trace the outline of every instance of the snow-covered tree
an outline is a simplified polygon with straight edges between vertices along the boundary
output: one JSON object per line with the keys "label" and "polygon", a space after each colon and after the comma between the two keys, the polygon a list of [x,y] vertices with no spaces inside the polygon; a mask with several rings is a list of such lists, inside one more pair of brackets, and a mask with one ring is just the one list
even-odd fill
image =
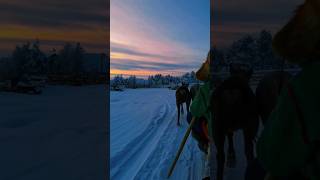
{"label": "snow-covered tree", "polygon": [[32,44],[30,43],[23,44],[22,46],[16,46],[16,47],[12,55],[12,60],[14,64],[14,69],[15,75],[18,79],[19,78],[24,75],[37,74],[44,74],[45,72],[46,61],[46,57],[44,53],[40,50],[39,41],[37,41]]}
{"label": "snow-covered tree", "polygon": [[256,41],[257,47],[257,52],[258,56],[256,58],[255,67],[260,66],[271,65],[275,63],[277,63],[276,57],[274,55],[272,47],[272,36],[270,32],[265,30],[262,30],[259,34],[259,35]]}
{"label": "snow-covered tree", "polygon": [[57,74],[61,73],[61,63],[59,61],[59,57],[57,53],[56,49],[53,48],[49,55],[48,60],[47,66],[48,74]]}
{"label": "snow-covered tree", "polygon": [[62,69],[59,69],[59,74],[71,74],[72,70],[72,60],[71,62],[73,51],[72,44],[68,43],[66,43],[63,48],[59,53],[59,67]]}
{"label": "snow-covered tree", "polygon": [[136,88],[137,86],[136,80],[136,76],[130,76],[127,81],[128,81],[128,88]]}
{"label": "snow-covered tree", "polygon": [[213,64],[214,70],[212,71],[216,72],[219,72],[225,65],[226,64],[225,59],[225,53],[223,51],[216,48],[214,51],[214,59]]}
{"label": "snow-covered tree", "polygon": [[117,87],[123,85],[124,85],[124,77],[123,79],[122,75],[118,75],[113,78],[111,86],[113,87]]}
{"label": "snow-covered tree", "polygon": [[156,74],[153,79],[153,82],[155,86],[160,87],[162,84],[163,86],[163,82],[162,75],[160,74]]}
{"label": "snow-covered tree", "polygon": [[48,69],[50,74],[60,74],[78,76],[84,72],[83,62],[83,58],[85,51],[83,47],[82,47],[80,43],[78,43],[74,45],[70,43],[66,43],[63,48],[58,54],[55,49],[53,50],[51,55],[49,56],[48,65]]}
{"label": "snow-covered tree", "polygon": [[83,56],[85,52],[83,48],[80,44],[81,43],[78,43],[75,45],[73,57],[72,59],[73,63],[73,72],[75,76],[79,76],[80,74],[84,72],[83,61]]}
{"label": "snow-covered tree", "polygon": [[14,73],[14,65],[11,59],[9,58],[1,58],[0,61],[0,81],[9,80],[13,78],[14,78],[15,74]]}
{"label": "snow-covered tree", "polygon": [[153,76],[148,76],[148,86],[150,89],[153,85]]}
{"label": "snow-covered tree", "polygon": [[247,35],[233,43],[229,49],[227,54],[227,58],[229,62],[240,61],[240,62],[253,63],[256,57],[256,45],[255,40],[252,36],[248,35]]}

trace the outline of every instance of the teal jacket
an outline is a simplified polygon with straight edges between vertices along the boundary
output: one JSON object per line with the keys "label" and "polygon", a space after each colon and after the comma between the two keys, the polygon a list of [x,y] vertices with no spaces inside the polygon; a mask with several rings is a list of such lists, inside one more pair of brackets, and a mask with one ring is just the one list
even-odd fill
{"label": "teal jacket", "polygon": [[275,108],[271,114],[257,143],[257,154],[259,159],[266,170],[271,174],[275,176],[286,176],[294,172],[301,172],[312,180],[320,179],[319,173],[320,161],[320,153],[314,153],[315,149],[315,142],[320,140],[320,79],[320,63],[311,63],[302,66],[302,70],[290,83],[302,112],[304,121],[306,134],[311,143],[305,143],[302,133],[296,109],[291,97],[288,94],[288,89],[284,88],[281,93]]}

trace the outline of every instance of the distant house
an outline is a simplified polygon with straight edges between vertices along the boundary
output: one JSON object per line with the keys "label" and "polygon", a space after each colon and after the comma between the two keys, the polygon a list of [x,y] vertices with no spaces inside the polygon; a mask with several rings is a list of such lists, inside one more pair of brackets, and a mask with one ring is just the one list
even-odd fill
{"label": "distant house", "polygon": [[86,72],[92,74],[107,74],[109,68],[109,64],[107,55],[104,53],[85,53],[83,57],[83,67],[85,71]]}

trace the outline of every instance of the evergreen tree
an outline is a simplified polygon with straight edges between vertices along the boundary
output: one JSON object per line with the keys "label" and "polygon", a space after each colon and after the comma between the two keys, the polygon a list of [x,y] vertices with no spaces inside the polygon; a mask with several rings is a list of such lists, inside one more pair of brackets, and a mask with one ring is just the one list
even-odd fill
{"label": "evergreen tree", "polygon": [[59,64],[60,64],[59,61],[59,57],[56,51],[57,50],[53,48],[50,55],[49,54],[48,61],[48,69],[47,67],[48,71],[48,74],[57,74],[61,72]]}
{"label": "evergreen tree", "polygon": [[61,51],[60,50],[59,57],[59,66],[61,67],[60,72],[62,74],[71,74],[72,70],[72,60],[71,62],[73,51],[72,53],[73,49],[72,44],[68,43],[66,43]]}
{"label": "evergreen tree", "polygon": [[136,76],[130,76],[128,79],[128,87],[131,88],[136,88],[137,87]]}
{"label": "evergreen tree", "polygon": [[12,58],[14,66],[14,70],[13,70],[15,75],[18,79],[22,77],[24,75],[28,75],[37,74],[35,75],[44,74],[46,71],[45,67],[46,65],[46,57],[44,53],[40,50],[39,41],[37,41],[32,44],[32,46],[29,42],[20,46],[16,46],[16,47],[12,55]]}
{"label": "evergreen tree", "polygon": [[118,87],[120,87],[118,86],[124,85],[124,80],[122,76],[123,75],[118,75],[116,76],[115,76],[113,80],[112,87],[115,87],[113,88]]}
{"label": "evergreen tree", "polygon": [[270,32],[265,30],[262,30],[259,35],[258,39],[257,40],[257,51],[258,55],[257,60],[255,64],[255,66],[266,65],[272,65],[275,61],[275,57],[273,53],[272,46],[272,36]]}
{"label": "evergreen tree", "polygon": [[84,72],[83,61],[83,56],[85,52],[85,51],[82,46],[78,43],[75,45],[70,44],[72,43],[66,43],[63,48],[60,52],[58,56],[57,65],[58,73],[61,74],[65,74],[77,76]]}
{"label": "evergreen tree", "polygon": [[148,86],[150,89],[153,85],[153,76],[148,76]]}
{"label": "evergreen tree", "polygon": [[73,72],[75,76],[79,76],[80,74],[84,72],[83,61],[84,50],[80,44],[81,43],[77,43],[75,47],[74,53],[72,61],[73,61]]}

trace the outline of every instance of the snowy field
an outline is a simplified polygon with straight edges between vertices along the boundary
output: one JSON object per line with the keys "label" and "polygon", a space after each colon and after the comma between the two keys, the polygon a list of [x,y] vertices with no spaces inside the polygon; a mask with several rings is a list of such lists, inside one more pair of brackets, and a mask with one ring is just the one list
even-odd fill
{"label": "snowy field", "polygon": [[105,178],[106,156],[107,149],[106,145],[106,119],[107,99],[106,86],[97,86],[84,86],[80,87],[64,86],[50,86],[46,87],[41,95],[15,94],[17,93],[0,92],[0,110],[1,114],[0,123],[0,142],[1,146],[0,155],[0,180],[56,180],[60,179],[75,180],[99,180]]}
{"label": "snowy field", "polygon": [[[176,122],[177,118],[175,100],[175,91],[163,88],[164,89],[127,89],[122,92],[118,92],[112,91],[110,95],[111,131],[110,174],[112,180],[157,180],[166,179],[169,168],[173,160],[181,141],[188,126],[186,119],[186,112],[181,118],[182,126],[177,127]],[[203,154],[198,148],[196,141],[190,136],[177,164],[174,172],[170,179],[181,180],[197,180],[202,178],[201,175],[203,168]],[[225,179],[232,180],[242,180],[243,178],[246,165],[243,147],[242,132],[236,132],[235,139],[235,144],[237,156],[237,167],[232,169],[225,168]]]}

